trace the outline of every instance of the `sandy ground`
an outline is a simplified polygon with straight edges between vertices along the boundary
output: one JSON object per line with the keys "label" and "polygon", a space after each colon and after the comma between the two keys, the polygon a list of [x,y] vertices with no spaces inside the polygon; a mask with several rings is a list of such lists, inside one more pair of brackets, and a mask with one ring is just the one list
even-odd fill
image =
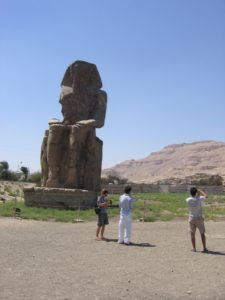
{"label": "sandy ground", "polygon": [[195,253],[190,251],[191,247],[186,221],[181,221],[146,223],[133,223],[133,246],[118,245],[116,241],[117,235],[117,222],[113,222],[106,228],[106,236],[111,239],[107,242],[94,240],[96,224],[91,222],[76,224],[19,220],[11,218],[0,218],[0,300],[43,300],[116,299],[128,299],[132,300],[153,299],[214,299],[225,300],[225,222],[206,222],[207,242],[210,254],[202,254],[199,234],[197,234],[197,247],[199,251]]}

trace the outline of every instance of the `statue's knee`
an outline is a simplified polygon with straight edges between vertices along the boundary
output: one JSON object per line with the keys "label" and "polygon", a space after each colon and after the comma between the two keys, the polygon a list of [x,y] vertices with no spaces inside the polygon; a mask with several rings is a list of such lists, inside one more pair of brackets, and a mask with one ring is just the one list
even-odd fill
{"label": "statue's knee", "polygon": [[65,127],[65,125],[59,124],[53,124],[51,125],[50,126],[49,132],[51,133],[54,132],[60,133],[61,131],[62,133]]}

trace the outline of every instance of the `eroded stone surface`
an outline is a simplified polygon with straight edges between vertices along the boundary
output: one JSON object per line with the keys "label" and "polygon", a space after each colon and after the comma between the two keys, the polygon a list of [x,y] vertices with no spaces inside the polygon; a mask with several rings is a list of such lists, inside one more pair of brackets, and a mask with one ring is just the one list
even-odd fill
{"label": "eroded stone surface", "polygon": [[104,124],[107,102],[107,93],[101,90],[102,84],[100,76],[96,66],[90,63],[82,61],[76,61],[67,68],[61,84],[61,92],[59,101],[62,106],[62,113],[64,118],[62,122],[56,119],[49,120],[49,130],[46,130],[41,149],[42,186],[54,188],[65,188],[84,189],[92,191],[96,191],[100,190],[101,165],[102,161],[102,141],[96,137],[96,128],[101,128]]}
{"label": "eroded stone surface", "polygon": [[27,206],[41,207],[48,208],[48,207],[60,209],[87,209],[94,206],[96,197],[96,192],[92,191],[77,189],[58,188],[38,187],[33,187],[31,188],[24,188],[24,197],[26,205]]}

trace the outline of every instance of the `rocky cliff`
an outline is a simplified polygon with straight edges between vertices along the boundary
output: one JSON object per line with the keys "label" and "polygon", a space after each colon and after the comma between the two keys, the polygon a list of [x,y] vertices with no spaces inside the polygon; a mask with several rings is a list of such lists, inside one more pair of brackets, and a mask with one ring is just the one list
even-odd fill
{"label": "rocky cliff", "polygon": [[225,178],[225,142],[207,141],[198,141],[198,142],[168,145],[158,152],[154,152],[145,158],[138,160],[131,159],[118,164],[111,168],[105,169],[102,172],[102,176],[114,175],[122,178],[126,178],[130,181],[135,182],[139,182],[150,183],[164,180],[173,177],[173,178],[182,179],[199,174],[216,175],[220,175]]}

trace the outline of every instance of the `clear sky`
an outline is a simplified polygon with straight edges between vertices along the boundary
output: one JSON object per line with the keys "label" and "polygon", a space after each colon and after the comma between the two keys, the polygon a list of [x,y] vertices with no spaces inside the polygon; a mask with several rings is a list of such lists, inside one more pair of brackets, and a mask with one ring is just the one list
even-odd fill
{"label": "clear sky", "polygon": [[127,159],[141,159],[169,144],[186,143],[202,140],[225,141],[225,0],[69,0],[0,0],[0,99],[1,103],[0,114],[0,161],[7,160],[11,170],[16,170],[20,163],[30,168],[31,172],[40,170],[40,149],[44,132],[48,127],[48,121],[52,116],[62,120],[61,107],[59,103],[60,83],[68,65],[79,59],[96,64],[103,82],[103,89],[108,93],[108,103],[105,126],[97,131],[97,136],[103,140],[103,168],[110,167]]}

